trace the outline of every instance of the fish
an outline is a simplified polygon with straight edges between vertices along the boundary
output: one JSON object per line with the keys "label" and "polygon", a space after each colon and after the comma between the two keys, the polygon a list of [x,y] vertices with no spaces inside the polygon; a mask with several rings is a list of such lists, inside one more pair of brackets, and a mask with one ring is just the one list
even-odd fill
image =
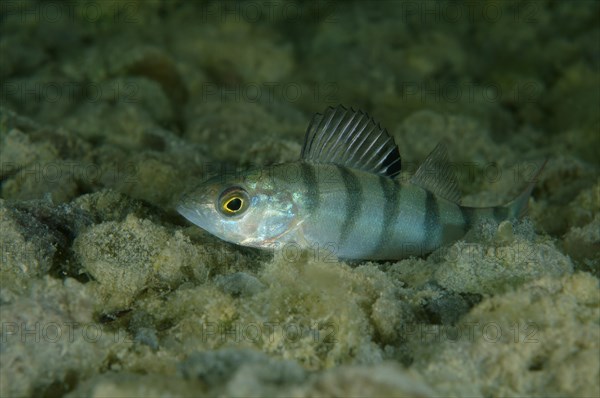
{"label": "fish", "polygon": [[175,209],[190,222],[222,240],[239,245],[265,249],[282,248],[287,245],[304,250],[326,249],[342,260],[398,260],[413,256],[423,256],[443,246],[460,240],[476,224],[489,220],[496,222],[521,218],[525,214],[531,193],[542,165],[526,188],[508,204],[490,207],[471,207],[462,205],[458,184],[449,161],[445,143],[439,143],[410,178],[400,178],[401,164],[400,152],[392,136],[365,112],[340,105],[314,115],[307,128],[299,160],[252,169],[233,175],[223,175],[210,178],[184,194]]}

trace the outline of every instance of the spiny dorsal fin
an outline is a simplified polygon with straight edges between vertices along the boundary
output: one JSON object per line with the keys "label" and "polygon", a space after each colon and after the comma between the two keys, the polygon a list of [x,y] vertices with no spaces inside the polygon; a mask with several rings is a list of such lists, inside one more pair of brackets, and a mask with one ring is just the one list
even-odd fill
{"label": "spiny dorsal fin", "polygon": [[333,163],[373,173],[394,177],[399,173],[401,164],[399,151],[392,137],[377,122],[364,112],[346,109],[344,106],[340,105],[335,108],[330,107],[322,114],[315,114],[307,129],[304,143],[301,154],[301,160],[317,163]]}
{"label": "spiny dorsal fin", "polygon": [[428,156],[416,172],[411,178],[411,182],[439,196],[455,203],[459,203],[461,199],[461,194],[451,165],[448,160],[446,147],[443,143],[439,143]]}

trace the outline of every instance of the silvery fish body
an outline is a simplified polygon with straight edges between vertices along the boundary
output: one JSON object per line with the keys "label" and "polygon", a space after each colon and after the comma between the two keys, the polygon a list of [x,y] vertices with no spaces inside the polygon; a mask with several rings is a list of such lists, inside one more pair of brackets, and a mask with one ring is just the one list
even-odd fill
{"label": "silvery fish body", "polygon": [[221,239],[241,245],[262,248],[277,248],[287,244],[306,249],[325,249],[344,259],[392,260],[428,253],[443,245],[458,240],[476,223],[484,219],[499,221],[519,217],[525,209],[533,184],[506,206],[479,208],[461,206],[458,188],[443,145],[437,146],[409,181],[401,181],[398,177],[400,170],[400,156],[397,146],[385,130],[365,113],[338,106],[315,115],[308,128],[300,160],[246,172],[232,177],[219,176],[206,181],[183,198],[177,209],[187,219]]}

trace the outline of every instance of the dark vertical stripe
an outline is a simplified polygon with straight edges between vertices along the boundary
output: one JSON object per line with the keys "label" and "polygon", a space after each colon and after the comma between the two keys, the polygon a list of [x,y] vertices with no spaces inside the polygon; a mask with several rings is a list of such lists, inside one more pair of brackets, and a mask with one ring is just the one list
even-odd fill
{"label": "dark vertical stripe", "polygon": [[320,205],[320,201],[319,188],[317,177],[313,165],[306,162],[300,162],[300,166],[301,176],[307,196],[306,207],[309,214],[314,214],[318,209]]}
{"label": "dark vertical stripe", "polygon": [[396,180],[383,176],[379,176],[379,182],[385,202],[383,209],[383,220],[375,251],[375,254],[380,252],[384,249],[386,242],[389,242],[393,235],[395,225],[398,219],[400,211],[400,184]]}
{"label": "dark vertical stripe", "polygon": [[342,178],[345,189],[345,216],[344,221],[341,227],[339,242],[340,247],[346,243],[357,222],[361,215],[362,206],[364,199],[363,192],[363,188],[358,178],[352,170],[342,166],[336,166]]}
{"label": "dark vertical stripe", "polygon": [[462,216],[464,223],[464,230],[465,234],[467,232],[471,229],[473,221],[473,212],[471,208],[465,207],[459,205],[459,206]]}
{"label": "dark vertical stripe", "polygon": [[426,190],[425,209],[425,215],[423,227],[425,232],[425,236],[429,238],[439,229],[440,225],[439,223],[440,217],[437,198],[430,192]]}
{"label": "dark vertical stripe", "polygon": [[502,207],[503,206],[498,206],[493,208],[493,217],[495,221],[499,223],[502,221],[506,220],[508,217],[508,208]]}
{"label": "dark vertical stripe", "polygon": [[450,202],[442,198],[436,197],[440,219],[439,221],[441,232],[441,244],[445,244],[453,242],[462,237],[466,233],[464,215],[460,206]]}

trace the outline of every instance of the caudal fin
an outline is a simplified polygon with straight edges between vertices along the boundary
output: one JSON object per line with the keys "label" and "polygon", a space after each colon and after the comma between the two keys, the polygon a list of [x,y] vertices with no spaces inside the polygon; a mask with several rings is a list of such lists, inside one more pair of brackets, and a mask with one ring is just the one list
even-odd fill
{"label": "caudal fin", "polygon": [[508,209],[509,218],[521,218],[527,214],[529,198],[541,172],[542,172],[548,160],[547,157],[541,166],[535,173],[530,181],[528,185],[517,197],[503,207]]}

